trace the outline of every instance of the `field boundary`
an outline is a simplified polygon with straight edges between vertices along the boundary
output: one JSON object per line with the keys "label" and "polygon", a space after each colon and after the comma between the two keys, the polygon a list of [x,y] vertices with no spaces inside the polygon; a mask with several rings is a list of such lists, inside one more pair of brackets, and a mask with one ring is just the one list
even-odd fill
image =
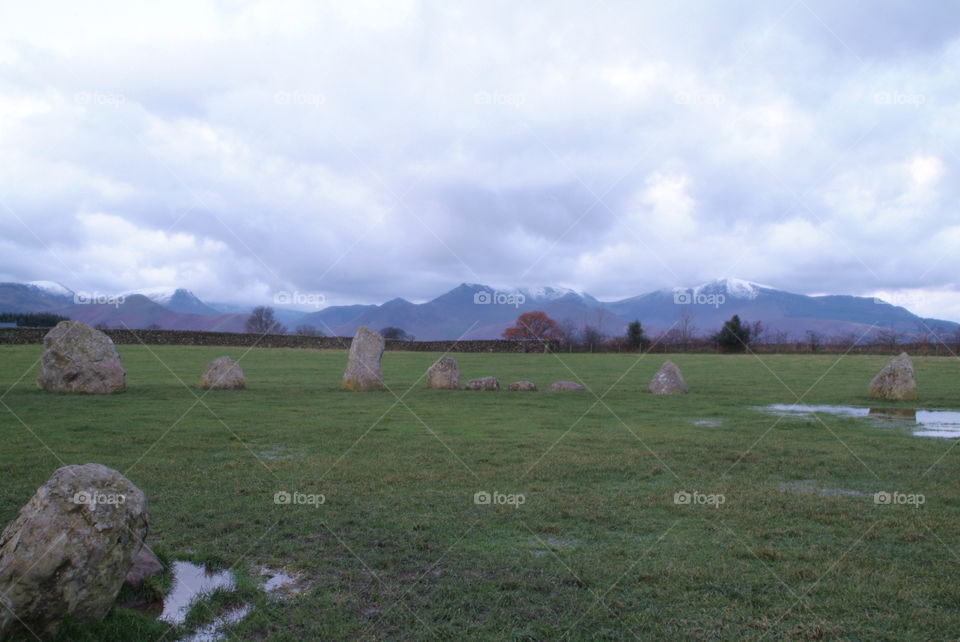
{"label": "field boundary", "polygon": [[[348,349],[353,337],[302,336],[298,335],[263,335],[243,333],[148,329],[104,329],[105,333],[117,344],[177,345],[317,349]],[[563,347],[556,341],[474,340],[406,341],[387,339],[386,350],[393,351],[476,353],[529,353],[558,352],[637,353],[618,345],[602,345],[591,349]],[[842,343],[827,343],[814,350],[805,342],[796,341],[781,344],[771,343],[750,344],[750,351],[760,354],[863,354],[888,355],[906,352],[913,356],[941,356],[952,357],[960,355],[960,343],[922,342],[850,345]],[[0,345],[41,344],[49,328],[0,327]],[[660,341],[655,344],[649,352],[662,354],[679,353],[709,354],[718,352],[718,347],[707,342],[699,341],[685,345]]]}
{"label": "field boundary", "polygon": [[[143,329],[105,329],[105,333],[117,344],[179,345],[284,348],[317,349],[348,349],[353,337],[326,337],[291,335],[264,335],[241,333]],[[544,343],[535,341],[490,340],[432,341],[412,341],[386,340],[386,350],[437,352],[486,352],[517,353],[544,352]],[[50,328],[0,328],[0,344],[40,344]]]}

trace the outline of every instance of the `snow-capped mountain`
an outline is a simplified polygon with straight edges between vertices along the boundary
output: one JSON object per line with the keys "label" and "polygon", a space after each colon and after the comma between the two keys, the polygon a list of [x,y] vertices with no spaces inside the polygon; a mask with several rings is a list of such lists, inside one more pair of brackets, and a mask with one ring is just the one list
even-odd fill
{"label": "snow-capped mountain", "polygon": [[42,280],[28,282],[24,284],[28,287],[37,290],[54,297],[72,298],[76,292],[58,282]]}
{"label": "snow-capped mountain", "polygon": [[141,295],[171,311],[187,314],[215,315],[220,313],[202,301],[187,289],[170,286],[163,287],[142,288],[125,292],[118,295],[127,298],[134,295]]}
{"label": "snow-capped mountain", "polygon": [[690,292],[693,296],[715,294],[721,293],[730,298],[751,300],[755,299],[765,290],[775,291],[773,287],[742,279],[727,277],[691,287],[674,287],[669,290],[674,293]]}
{"label": "snow-capped mountain", "polygon": [[[711,334],[735,313],[748,322],[759,321],[771,331],[785,332],[799,341],[808,329],[827,335],[858,334],[890,328],[905,335],[922,331],[949,334],[960,328],[956,322],[921,318],[904,309],[870,297],[800,295],[743,279],[725,278],[688,287],[667,288],[617,301],[601,302],[591,295],[568,288],[547,286],[501,289],[477,283],[464,283],[426,303],[417,304],[399,297],[382,304],[331,306],[309,314],[276,307],[276,315],[289,326],[311,325],[327,334],[351,336],[361,324],[377,330],[390,326],[400,328],[422,340],[496,338],[524,312],[540,310],[559,322],[580,327],[589,325],[609,335],[621,335],[629,322],[638,318],[651,335],[683,322],[700,334]],[[91,300],[77,302],[72,289],[50,280],[25,283],[0,283],[0,312],[53,312],[89,322],[142,327],[155,324],[165,328],[240,331],[253,305],[217,309],[201,301],[187,289],[175,287],[137,289],[123,293],[122,305],[91,305]]]}

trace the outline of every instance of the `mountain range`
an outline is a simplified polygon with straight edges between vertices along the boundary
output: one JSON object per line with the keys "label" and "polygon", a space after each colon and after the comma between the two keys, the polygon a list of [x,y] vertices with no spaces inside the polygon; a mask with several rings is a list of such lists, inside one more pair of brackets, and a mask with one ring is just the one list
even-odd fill
{"label": "mountain range", "polygon": [[[826,335],[862,335],[887,330],[906,335],[936,333],[944,336],[960,330],[956,322],[920,317],[905,309],[873,298],[842,295],[812,296],[793,293],[741,279],[726,278],[689,288],[663,289],[617,301],[603,302],[590,295],[565,288],[548,287],[499,290],[482,284],[464,283],[432,300],[417,304],[398,297],[382,304],[330,306],[312,313],[275,306],[278,319],[290,327],[309,324],[327,335],[352,336],[359,325],[373,328],[398,327],[422,340],[499,338],[523,311],[541,310],[554,319],[581,328],[589,325],[609,335],[622,335],[628,322],[639,318],[650,335],[675,327],[682,320],[699,334],[712,333],[735,313],[747,321],[761,321],[767,329],[799,339],[808,329]],[[174,287],[143,289],[110,295],[82,294],[53,281],[35,281],[27,283],[0,283],[0,312],[52,312],[92,324],[137,328],[156,326],[166,329],[241,332],[252,307],[204,302],[187,289]]]}

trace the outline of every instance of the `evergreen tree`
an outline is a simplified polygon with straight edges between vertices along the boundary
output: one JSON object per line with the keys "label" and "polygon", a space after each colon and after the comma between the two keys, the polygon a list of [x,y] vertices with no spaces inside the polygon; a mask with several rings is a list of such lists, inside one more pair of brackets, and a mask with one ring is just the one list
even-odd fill
{"label": "evergreen tree", "polygon": [[721,330],[713,336],[713,340],[723,352],[745,352],[749,344],[751,337],[751,331],[749,325],[740,321],[739,315],[734,315],[731,319],[725,322]]}

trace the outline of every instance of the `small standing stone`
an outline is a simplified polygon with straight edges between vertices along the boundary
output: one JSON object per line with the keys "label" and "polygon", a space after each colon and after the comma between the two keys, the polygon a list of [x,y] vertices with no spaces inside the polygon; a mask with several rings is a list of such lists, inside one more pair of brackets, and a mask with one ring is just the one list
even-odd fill
{"label": "small standing stone", "polygon": [[92,464],[61,467],[45,482],[0,535],[0,598],[5,608],[0,608],[0,639],[29,632],[44,638],[55,636],[67,615],[82,621],[97,621],[104,618],[113,604],[136,555],[142,546],[148,530],[146,498],[142,492],[120,473],[102,465]]}
{"label": "small standing stone", "polygon": [[41,389],[54,392],[105,394],[124,391],[126,387],[124,370],[115,346],[108,336],[84,323],[73,321],[63,321],[47,333],[43,340],[44,348],[37,383]]}
{"label": "small standing stone", "polygon": [[688,388],[679,369],[673,362],[668,360],[661,367],[651,380],[649,387],[650,392],[657,395],[687,394]]}
{"label": "small standing stone", "polygon": [[570,381],[557,381],[552,384],[549,389],[551,392],[562,391],[579,391],[586,390],[586,387],[578,383]]}
{"label": "small standing stone", "polygon": [[221,389],[225,390],[240,389],[245,388],[245,380],[243,372],[237,361],[228,356],[222,356],[209,363],[198,384],[200,389]]}
{"label": "small standing stone", "polygon": [[532,381],[522,380],[509,384],[508,389],[510,391],[537,391],[538,389],[536,385]]}
{"label": "small standing stone", "polygon": [[382,373],[381,359],[385,346],[385,341],[379,333],[372,331],[365,327],[359,327],[351,343],[348,359],[348,363],[342,381],[343,390],[360,391],[381,390],[385,388]]}
{"label": "small standing stone", "polygon": [[431,389],[460,389],[459,372],[459,368],[456,359],[449,357],[442,357],[433,364],[427,371],[427,387]]}
{"label": "small standing stone", "polygon": [[500,391],[500,385],[499,380],[495,377],[482,377],[484,378],[471,379],[466,385],[467,390],[475,390]]}
{"label": "small standing stone", "polygon": [[915,400],[917,396],[917,385],[914,377],[914,373],[911,358],[904,352],[889,361],[870,383],[868,390],[871,397],[890,400]]}
{"label": "small standing stone", "polygon": [[144,543],[134,558],[132,565],[125,577],[124,584],[132,588],[137,588],[148,578],[153,577],[162,573],[164,569],[162,564],[148,545]]}

